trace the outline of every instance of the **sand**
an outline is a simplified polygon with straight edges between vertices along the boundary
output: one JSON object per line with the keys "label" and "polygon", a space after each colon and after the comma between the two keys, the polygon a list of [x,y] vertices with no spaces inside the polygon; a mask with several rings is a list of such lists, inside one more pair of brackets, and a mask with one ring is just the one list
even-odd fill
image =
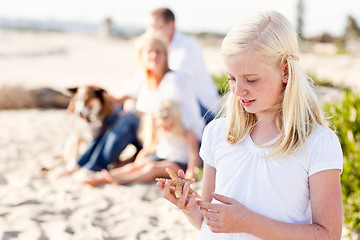
{"label": "sand", "polygon": [[[62,146],[71,129],[71,116],[67,115],[65,110],[32,110],[5,111],[0,113],[1,134],[0,143],[0,235],[1,239],[22,239],[26,240],[37,239],[72,239],[76,240],[89,239],[196,239],[197,231],[189,224],[179,211],[163,198],[160,191],[153,182],[146,184],[136,184],[125,186],[106,185],[94,188],[80,183],[86,172],[81,172],[71,177],[57,177],[64,169],[63,163],[59,158],[62,153]],[[40,170],[44,167],[49,169],[48,173]]]}
{"label": "sand", "polygon": [[[34,239],[49,240],[63,239],[86,240],[145,239],[197,239],[198,231],[189,224],[181,212],[163,198],[160,191],[153,182],[146,184],[134,184],[126,186],[107,185],[93,188],[80,182],[88,172],[82,171],[71,177],[58,177],[65,167],[61,159],[64,143],[71,130],[72,117],[63,110],[29,109],[31,110],[12,110],[0,111],[0,236],[2,240],[19,239],[30,240]],[[87,35],[31,32],[0,31],[0,85],[19,84],[29,88],[50,87],[63,91],[68,87],[91,83],[98,84],[114,94],[120,92],[125,79],[129,78],[136,67],[134,39],[105,39]],[[306,54],[301,56],[304,66],[316,73],[327,74],[337,81],[346,81],[358,87],[356,79],[359,74],[359,69],[355,70],[355,65],[359,66],[359,57],[349,56],[337,57]],[[218,75],[222,73],[223,65],[219,51],[220,41],[204,45],[204,54],[211,73]],[[322,91],[331,99],[338,95],[338,91]],[[195,189],[199,189],[202,182],[197,182]],[[49,171],[40,171],[46,167]]]}

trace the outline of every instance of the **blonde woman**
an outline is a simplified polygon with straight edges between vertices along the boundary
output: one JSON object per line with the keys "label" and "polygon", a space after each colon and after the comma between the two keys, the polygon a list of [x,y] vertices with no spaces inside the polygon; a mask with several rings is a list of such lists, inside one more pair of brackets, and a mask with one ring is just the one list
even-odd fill
{"label": "blonde woman", "polygon": [[[201,230],[200,239],[272,239],[276,240],[309,239],[340,239],[342,226],[342,206],[340,176],[342,169],[342,151],[337,136],[330,130],[309,84],[308,79],[300,67],[298,53],[298,37],[294,29],[286,18],[277,12],[263,12],[244,19],[229,32],[222,43],[222,53],[231,91],[228,95],[225,116],[214,120],[205,129],[200,154],[205,163],[201,201],[195,201],[195,197],[187,194],[189,189],[188,183],[184,188],[182,196],[176,200],[168,182],[164,184],[158,183],[165,197],[183,211],[193,225]],[[180,177],[184,174],[179,170]]]}
{"label": "blonde woman", "polygon": [[187,82],[183,80],[183,75],[179,74],[175,71],[170,70],[168,66],[167,44],[161,36],[147,33],[142,36],[138,42],[139,54],[139,61],[145,70],[146,80],[141,87],[136,104],[136,110],[145,114],[153,114],[160,108],[160,103],[164,100],[172,100],[179,108],[185,131],[185,138],[188,144],[189,150],[189,162],[186,171],[187,177],[195,177],[195,172],[201,163],[199,156],[199,143],[201,140],[203,129],[205,124],[201,116],[201,111],[194,93],[187,85]]}
{"label": "blonde woman", "polygon": [[177,105],[172,100],[163,100],[160,104],[160,108],[152,115],[148,115],[144,116],[142,125],[141,134],[144,144],[143,148],[139,153],[135,161],[119,168],[108,171],[103,169],[102,176],[85,181],[85,183],[92,185],[104,184],[108,183],[125,184],[140,182],[148,182],[153,180],[157,177],[167,177],[168,175],[165,169],[170,168],[177,172],[181,168],[184,172],[187,168],[187,164],[189,159],[189,149],[185,137],[185,130],[182,122],[181,113]]}

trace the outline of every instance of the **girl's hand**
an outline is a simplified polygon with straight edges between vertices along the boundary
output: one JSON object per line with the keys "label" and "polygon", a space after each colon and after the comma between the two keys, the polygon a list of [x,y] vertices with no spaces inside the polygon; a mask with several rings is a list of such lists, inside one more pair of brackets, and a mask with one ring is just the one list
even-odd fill
{"label": "girl's hand", "polygon": [[223,203],[224,204],[204,202],[202,201],[197,201],[197,203],[200,208],[200,210],[204,217],[205,222],[209,227],[210,230],[215,233],[225,233],[244,232],[248,229],[251,217],[251,211],[242,204],[236,200],[222,195],[213,193],[213,198]]}
{"label": "girl's hand", "polygon": [[[174,191],[175,190],[170,187],[170,182],[168,179],[165,184],[158,182],[157,181],[157,185],[163,192],[163,197],[185,212],[186,213],[190,213],[193,209],[197,207],[196,204],[196,198],[194,194],[189,195],[188,193],[190,188],[190,184],[187,182],[185,183],[181,196],[178,198],[176,198]],[[181,178],[185,178],[185,174],[184,174],[183,170],[180,169],[178,172],[178,176]]]}

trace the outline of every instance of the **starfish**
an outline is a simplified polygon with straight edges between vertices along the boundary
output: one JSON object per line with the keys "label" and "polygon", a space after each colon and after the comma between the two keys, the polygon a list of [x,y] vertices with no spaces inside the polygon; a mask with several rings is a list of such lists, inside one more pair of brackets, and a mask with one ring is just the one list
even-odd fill
{"label": "starfish", "polygon": [[[171,178],[172,179],[160,178],[156,178],[155,180],[159,182],[161,182],[165,184],[166,180],[170,180],[171,182],[171,186],[175,187],[175,194],[176,198],[179,198],[181,196],[182,190],[183,187],[186,182],[188,182],[191,184],[195,182],[195,179],[193,178],[187,178],[183,179],[177,176],[177,175],[172,169],[168,168],[166,168],[167,173],[168,173]],[[201,197],[198,193],[191,188],[189,190],[189,194],[190,194],[194,193],[196,197],[200,199]]]}

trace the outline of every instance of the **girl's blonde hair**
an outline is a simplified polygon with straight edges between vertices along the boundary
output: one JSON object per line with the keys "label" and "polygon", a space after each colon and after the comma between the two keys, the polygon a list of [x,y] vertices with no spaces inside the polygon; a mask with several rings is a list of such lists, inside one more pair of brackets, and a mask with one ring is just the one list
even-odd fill
{"label": "girl's blonde hair", "polygon": [[[310,79],[301,68],[298,62],[299,39],[295,30],[286,18],[278,12],[271,11],[256,14],[244,19],[230,31],[224,39],[221,46],[222,55],[226,57],[241,54],[249,53],[260,57],[269,63],[283,69],[287,63],[288,71],[288,78],[286,86],[282,95],[278,102],[279,110],[277,117],[277,126],[280,132],[280,136],[273,146],[274,148],[270,156],[275,156],[288,155],[294,153],[304,147],[306,140],[315,128],[317,124],[327,127],[327,122],[314,94],[309,83]],[[251,133],[256,123],[255,115],[247,112],[234,94],[230,90],[226,97],[226,108],[225,112],[227,119],[226,133],[228,142],[234,144],[242,140]]]}
{"label": "girl's blonde hair", "polygon": [[160,108],[153,114],[148,114],[144,116],[142,123],[142,130],[141,134],[143,141],[143,147],[150,151],[154,151],[156,147],[158,141],[159,135],[159,125],[168,118],[172,118],[172,125],[171,132],[176,135],[180,136],[184,136],[185,132],[181,116],[181,113],[178,105],[171,100],[167,99],[160,102]]}
{"label": "girl's blonde hair", "polygon": [[[143,34],[138,38],[136,43],[137,55],[138,64],[143,68],[147,70],[147,63],[143,58],[144,51],[149,47],[158,44],[164,52],[166,59],[164,66],[163,65],[164,69],[163,68],[164,73],[168,71],[169,70],[168,59],[168,52],[167,45],[166,41],[162,35],[154,33],[147,33],[147,32]],[[148,79],[150,77],[149,75],[150,73],[146,71]]]}

